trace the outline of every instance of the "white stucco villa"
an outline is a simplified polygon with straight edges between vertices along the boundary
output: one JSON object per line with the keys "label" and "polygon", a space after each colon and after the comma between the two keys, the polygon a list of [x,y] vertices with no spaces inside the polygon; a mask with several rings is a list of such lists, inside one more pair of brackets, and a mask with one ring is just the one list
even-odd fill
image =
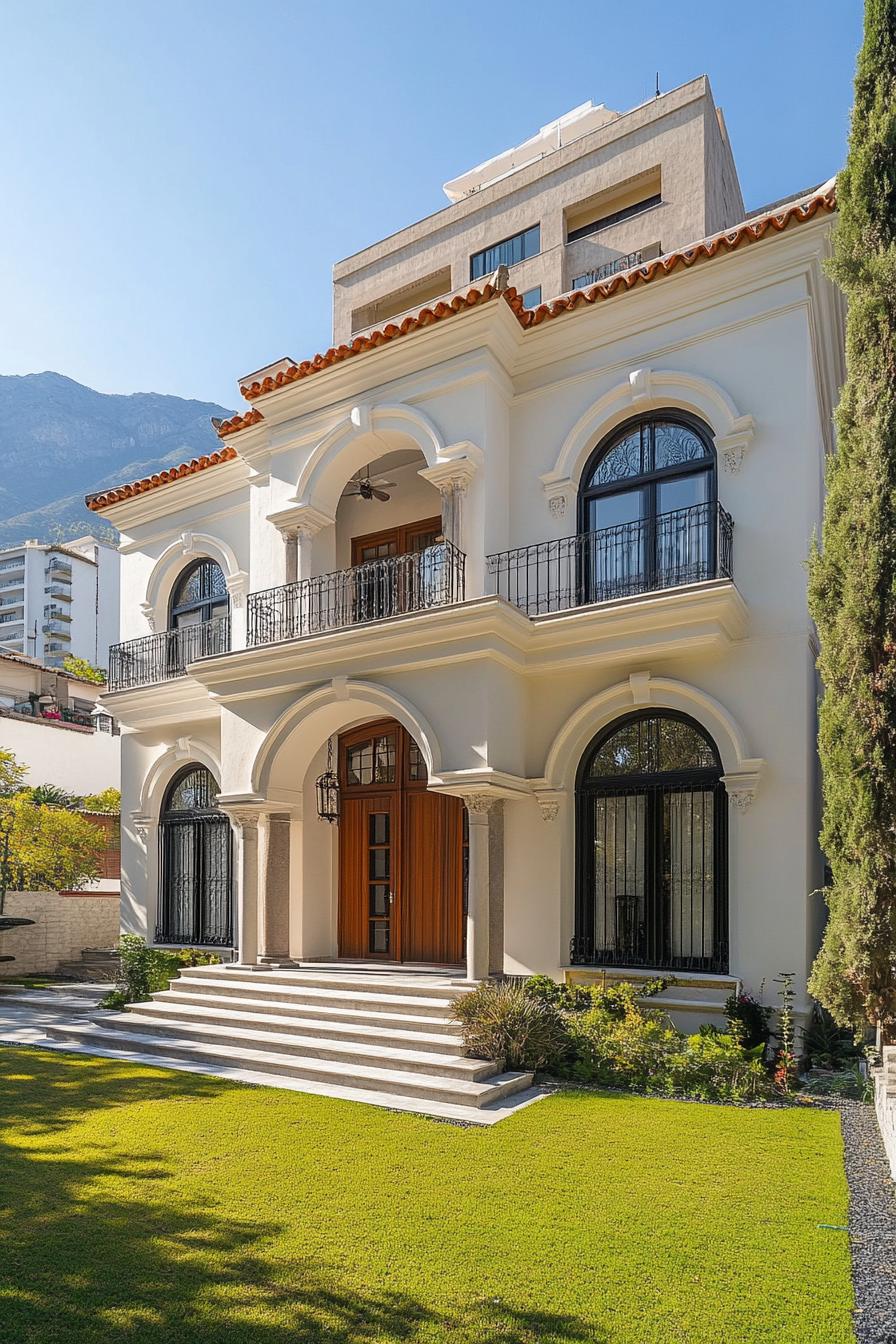
{"label": "white stucco villa", "polygon": [[669,1005],[691,1024],[713,1017],[736,984],[755,992],[781,970],[795,972],[801,1010],[822,920],[814,637],[806,602],[806,556],[821,515],[824,465],[843,366],[842,301],[822,272],[836,206],[832,182],[746,216],[722,117],[703,77],[622,115],[586,104],[521,146],[449,183],[450,206],[335,267],[335,347],[302,363],[285,357],[240,381],[246,412],[218,425],[219,453],[89,499],[122,534],[122,643],[111,651],[108,707],[122,727],[122,923],[156,943],[203,944],[286,983],[290,964],[377,964],[441,969],[448,981],[503,974],[675,976]]}

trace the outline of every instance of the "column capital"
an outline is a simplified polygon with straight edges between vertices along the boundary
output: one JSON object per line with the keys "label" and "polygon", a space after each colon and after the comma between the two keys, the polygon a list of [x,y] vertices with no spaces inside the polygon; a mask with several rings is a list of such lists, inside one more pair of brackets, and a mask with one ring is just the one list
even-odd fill
{"label": "column capital", "polygon": [[335,525],[335,518],[310,504],[295,502],[291,506],[273,512],[267,515],[267,520],[285,535],[294,537],[315,535],[326,527]]}
{"label": "column capital", "polygon": [[491,792],[478,792],[463,795],[463,801],[472,821],[474,814],[479,819],[485,820],[488,816],[501,802],[501,798]]}

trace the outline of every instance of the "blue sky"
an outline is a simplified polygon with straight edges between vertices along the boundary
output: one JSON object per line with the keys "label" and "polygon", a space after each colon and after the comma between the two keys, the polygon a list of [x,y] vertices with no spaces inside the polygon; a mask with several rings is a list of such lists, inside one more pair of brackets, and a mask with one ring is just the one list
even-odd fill
{"label": "blue sky", "polygon": [[106,392],[150,390],[237,404],[236,378],[287,353],[302,359],[329,345],[331,263],[446,204],[440,183],[516,142],[589,97],[622,111],[652,95],[656,70],[664,90],[706,72],[726,116],[748,209],[825,179],[839,169],[845,153],[855,58],[861,35],[861,0],[755,0],[745,5],[659,0],[564,5],[483,0],[312,3],[308,0],[2,0],[4,66],[0,99],[4,146],[0,241],[0,373],[27,373],[52,368]]}

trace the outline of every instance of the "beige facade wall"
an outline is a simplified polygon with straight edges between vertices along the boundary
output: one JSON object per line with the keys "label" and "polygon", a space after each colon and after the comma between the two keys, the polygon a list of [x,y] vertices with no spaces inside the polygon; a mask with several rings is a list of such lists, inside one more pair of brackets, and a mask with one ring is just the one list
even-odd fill
{"label": "beige facade wall", "polygon": [[118,891],[97,895],[67,895],[51,892],[7,892],[4,915],[34,919],[35,924],[0,933],[0,955],[14,956],[14,961],[0,963],[0,976],[13,978],[23,975],[53,973],[61,962],[77,959],[85,948],[110,948],[118,942],[120,921]]}
{"label": "beige facade wall", "polygon": [[[703,76],[618,118],[503,179],[337,264],[334,268],[334,342],[341,343],[374,320],[370,314],[377,300],[450,269],[451,281],[445,293],[469,285],[471,255],[539,223],[541,230],[541,253],[511,268],[511,283],[521,292],[540,284],[544,300],[566,292],[581,272],[641,249],[654,256],[658,244],[668,252],[743,219],[744,208],[731,149],[719,123],[708,80]],[[644,178],[646,195],[653,195],[658,170],[663,201],[654,209],[567,246],[567,214],[580,223],[582,203],[606,195],[608,213],[619,209],[616,199],[633,195],[624,185]]]}

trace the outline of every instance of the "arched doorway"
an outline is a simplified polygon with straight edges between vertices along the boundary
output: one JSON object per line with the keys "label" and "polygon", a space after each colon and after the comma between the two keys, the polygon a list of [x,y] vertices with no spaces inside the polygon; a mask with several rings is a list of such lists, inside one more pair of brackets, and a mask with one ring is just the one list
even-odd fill
{"label": "arched doorway", "polygon": [[679,712],[649,710],[632,713],[601,731],[582,758],[577,781],[577,867],[575,929],[571,952],[573,962],[670,970],[728,971],[727,800],[719,754],[713,741],[699,724]]}
{"label": "arched doorway", "polygon": [[160,882],[155,940],[158,944],[232,947],[231,830],[229,820],[217,807],[218,786],[210,772],[202,765],[192,764],[179,771],[166,793],[160,820]]}
{"label": "arched doorway", "polygon": [[396,720],[380,720],[342,734],[339,739],[339,778],[340,782],[338,943],[340,956],[450,965],[460,964],[464,956],[464,808],[459,798],[428,792],[426,762],[416,742]]}

